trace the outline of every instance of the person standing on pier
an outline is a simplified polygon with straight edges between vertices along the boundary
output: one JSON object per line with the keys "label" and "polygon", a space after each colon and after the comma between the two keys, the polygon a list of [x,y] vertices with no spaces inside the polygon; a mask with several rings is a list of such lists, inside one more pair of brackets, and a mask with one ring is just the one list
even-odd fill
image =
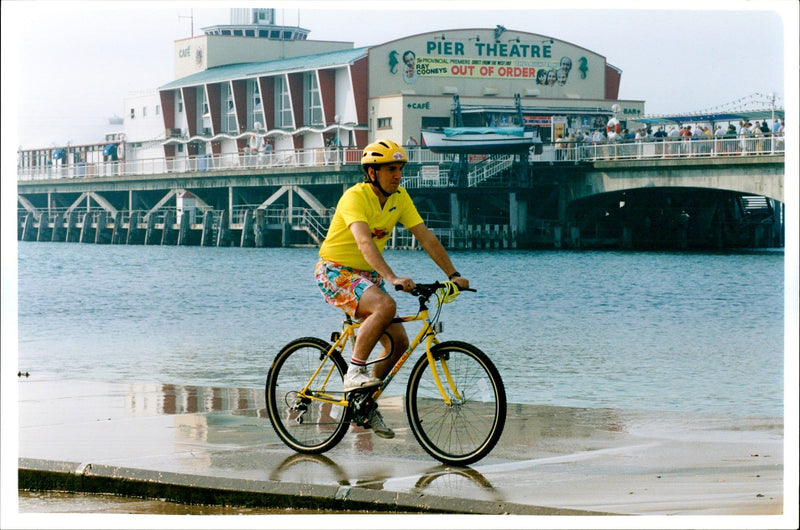
{"label": "person standing on pier", "polygon": [[[326,302],[341,309],[362,322],[354,346],[349,369],[344,378],[344,392],[378,386],[407,347],[409,340],[402,323],[391,322],[396,315],[396,303],[386,290],[387,283],[407,292],[414,290],[415,282],[410,278],[397,275],[381,255],[397,222],[402,223],[446,276],[460,288],[469,288],[469,281],[459,274],[439,240],[425,225],[408,193],[400,184],[403,166],[409,161],[404,148],[390,140],[382,139],[369,144],[362,153],[361,163],[365,181],[348,188],[339,200],[326,237],[319,251],[320,258],[315,269],[316,280]],[[384,422],[376,406],[368,415],[369,425],[378,437],[392,438],[395,434]],[[386,360],[375,363],[371,376],[367,372],[368,357],[379,341],[384,348],[380,357]]]}

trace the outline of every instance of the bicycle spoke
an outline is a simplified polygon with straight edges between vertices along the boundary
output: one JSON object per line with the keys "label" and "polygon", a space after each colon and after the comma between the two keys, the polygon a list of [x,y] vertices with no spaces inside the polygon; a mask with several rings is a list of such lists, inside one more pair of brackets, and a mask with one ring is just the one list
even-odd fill
{"label": "bicycle spoke", "polygon": [[[272,424],[280,438],[293,449],[303,452],[322,452],[334,446],[345,433],[349,424],[346,411],[342,406],[328,402],[322,399],[338,399],[344,396],[343,387],[344,361],[339,358],[325,358],[329,345],[322,340],[307,338],[294,341],[286,346],[276,358],[268,377],[266,387],[268,411]],[[327,360],[312,382],[311,377],[320,367],[321,359]],[[303,390],[308,384],[308,388],[304,395]]]}
{"label": "bicycle spoke", "polygon": [[447,405],[434,379],[426,358],[420,360],[409,378],[409,392],[406,399],[407,409],[412,430],[425,450],[438,459],[446,463],[466,465],[485,456],[499,439],[504,423],[506,409],[505,394],[499,374],[485,355],[471,345],[453,342],[441,344],[437,349],[446,364],[450,374],[449,382],[440,363],[436,362],[436,368],[445,391],[453,404]]}

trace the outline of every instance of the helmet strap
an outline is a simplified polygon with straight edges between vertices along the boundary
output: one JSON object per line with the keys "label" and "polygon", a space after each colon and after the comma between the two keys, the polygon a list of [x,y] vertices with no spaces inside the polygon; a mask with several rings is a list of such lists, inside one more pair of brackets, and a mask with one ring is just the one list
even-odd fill
{"label": "helmet strap", "polygon": [[[387,198],[393,194],[385,191],[379,183],[376,177],[370,179],[368,171],[367,169],[368,182],[377,188],[383,196]],[[377,174],[377,168],[373,166],[373,171]]]}

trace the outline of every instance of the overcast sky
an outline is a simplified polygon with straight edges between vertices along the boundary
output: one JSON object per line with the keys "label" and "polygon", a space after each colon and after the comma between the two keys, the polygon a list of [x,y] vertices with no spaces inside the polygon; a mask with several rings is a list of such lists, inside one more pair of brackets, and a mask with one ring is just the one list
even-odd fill
{"label": "overcast sky", "polygon": [[[724,105],[755,93],[784,95],[784,42],[794,33],[796,47],[796,8],[791,12],[793,0],[708,1],[647,3],[678,8],[669,10],[629,9],[644,3],[612,2],[613,9],[589,10],[590,2],[581,3],[537,1],[535,5],[559,9],[509,9],[524,2],[495,2],[496,9],[486,10],[486,2],[404,0],[402,11],[375,10],[376,2],[314,2],[299,0],[291,3],[269,2],[247,4],[276,8],[277,23],[309,28],[309,39],[353,42],[355,46],[375,45],[412,34],[459,28],[492,28],[499,24],[509,29],[537,33],[576,44],[605,56],[608,62],[622,70],[620,99],[644,100],[646,115],[691,111]],[[102,133],[109,116],[123,116],[123,98],[129,94],[153,90],[173,79],[173,41],[200,34],[203,27],[230,22],[230,5],[211,2],[86,2],[2,1],[3,112],[17,110],[18,134],[15,145],[27,148],[102,141]],[[17,90],[7,94],[8,79],[17,82]],[[16,95],[13,109],[5,102]]]}

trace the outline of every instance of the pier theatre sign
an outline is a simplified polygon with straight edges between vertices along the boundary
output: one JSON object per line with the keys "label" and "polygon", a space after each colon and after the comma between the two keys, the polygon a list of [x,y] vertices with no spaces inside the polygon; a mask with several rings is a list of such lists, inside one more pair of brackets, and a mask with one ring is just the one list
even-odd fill
{"label": "pier theatre sign", "polygon": [[437,79],[457,83],[459,79],[468,80],[499,80],[522,81],[532,88],[538,88],[541,95],[563,96],[567,94],[579,94],[583,97],[604,96],[591,93],[602,89],[602,77],[593,74],[604,74],[604,58],[587,50],[562,41],[557,41],[538,35],[520,32],[503,32],[498,39],[490,30],[457,30],[448,32],[424,34],[388,43],[385,48],[389,73],[408,84]]}
{"label": "pier theatre sign", "polygon": [[[465,42],[456,42],[428,41],[426,47],[427,56],[421,56],[416,62],[416,75],[448,77],[466,77],[535,78],[538,70],[552,67],[552,46],[548,45],[543,46],[531,44],[486,43],[478,42],[473,43],[473,52],[470,59],[465,57]],[[522,59],[537,59],[532,61]]]}

